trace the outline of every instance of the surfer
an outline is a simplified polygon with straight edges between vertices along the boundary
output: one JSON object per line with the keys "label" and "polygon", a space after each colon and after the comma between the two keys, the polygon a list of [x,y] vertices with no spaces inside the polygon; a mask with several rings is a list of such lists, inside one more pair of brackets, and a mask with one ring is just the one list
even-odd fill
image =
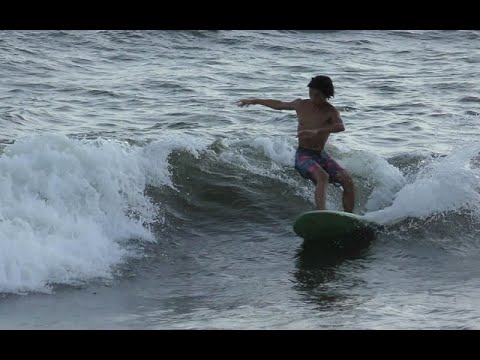
{"label": "surfer", "polygon": [[328,100],[334,96],[334,86],[329,76],[316,76],[308,83],[310,99],[297,99],[290,102],[268,99],[243,99],[238,102],[239,107],[251,105],[262,105],[277,110],[295,110],[298,117],[297,135],[299,142],[295,157],[295,168],[301,176],[312,181],[316,185],[315,196],[316,207],[320,210],[325,210],[326,204],[326,194],[328,183],[343,187],[343,207],[345,212],[353,212],[355,200],[354,184],[351,175],[330,157],[324,148],[330,134],[344,131],[345,127],[338,111]]}

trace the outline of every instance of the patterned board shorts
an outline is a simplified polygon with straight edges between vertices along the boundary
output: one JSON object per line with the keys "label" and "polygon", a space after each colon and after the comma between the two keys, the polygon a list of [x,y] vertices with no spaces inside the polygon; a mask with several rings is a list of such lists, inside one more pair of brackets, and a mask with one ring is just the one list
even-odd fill
{"label": "patterned board shorts", "polygon": [[332,183],[336,186],[342,186],[336,179],[338,173],[345,170],[331,158],[325,150],[318,151],[302,148],[299,147],[296,152],[295,159],[295,168],[300,174],[303,177],[310,180],[316,184],[316,182],[312,174],[316,168],[321,168],[327,172],[329,176],[329,182]]}

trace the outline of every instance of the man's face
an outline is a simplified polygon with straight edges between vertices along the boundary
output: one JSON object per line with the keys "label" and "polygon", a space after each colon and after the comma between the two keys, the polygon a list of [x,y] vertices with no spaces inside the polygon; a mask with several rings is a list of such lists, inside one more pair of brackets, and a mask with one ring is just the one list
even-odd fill
{"label": "man's face", "polygon": [[309,88],[309,95],[312,102],[316,104],[321,104],[324,100],[325,98],[323,94],[320,90],[312,88]]}

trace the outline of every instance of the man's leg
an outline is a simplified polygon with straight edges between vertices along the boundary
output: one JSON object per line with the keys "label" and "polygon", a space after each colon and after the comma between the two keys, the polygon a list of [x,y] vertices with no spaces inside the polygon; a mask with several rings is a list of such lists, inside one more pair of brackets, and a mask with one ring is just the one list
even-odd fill
{"label": "man's leg", "polygon": [[318,167],[312,171],[311,175],[315,179],[316,183],[315,196],[315,200],[318,210],[326,210],[326,196],[329,179],[329,176],[322,168]]}
{"label": "man's leg", "polygon": [[353,213],[355,202],[355,192],[353,180],[351,176],[346,170],[339,172],[336,176],[335,180],[339,182],[343,188],[343,199],[342,199],[344,211],[346,212]]}

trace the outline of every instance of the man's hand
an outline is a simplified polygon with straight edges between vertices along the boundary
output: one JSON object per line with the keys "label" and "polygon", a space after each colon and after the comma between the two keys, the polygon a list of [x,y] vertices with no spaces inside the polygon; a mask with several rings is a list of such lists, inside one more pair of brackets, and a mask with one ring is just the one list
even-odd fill
{"label": "man's hand", "polygon": [[255,103],[255,99],[241,99],[243,100],[239,100],[237,104],[240,107],[248,106],[250,105],[254,105]]}

